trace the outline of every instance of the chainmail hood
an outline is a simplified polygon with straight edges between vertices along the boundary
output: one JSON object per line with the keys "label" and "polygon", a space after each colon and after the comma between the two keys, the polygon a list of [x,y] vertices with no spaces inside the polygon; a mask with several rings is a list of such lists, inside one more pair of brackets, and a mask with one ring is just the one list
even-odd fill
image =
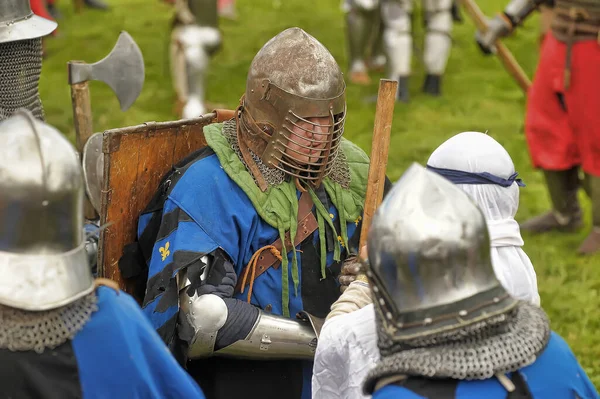
{"label": "chainmail hood", "polygon": [[378,344],[382,357],[380,362],[367,376],[363,387],[365,394],[372,394],[378,381],[384,378],[399,375],[422,376],[432,378],[449,378],[461,380],[482,380],[490,378],[498,373],[512,372],[533,363],[546,346],[549,340],[551,332],[548,319],[543,310],[527,302],[521,302],[511,311],[463,328],[424,338],[418,338],[400,343],[392,343],[380,321],[380,315],[376,312],[378,335]]}
{"label": "chainmail hood", "polygon": [[40,38],[0,43],[0,121],[9,118],[18,108],[27,108],[37,119],[44,120],[44,114],[38,90],[38,86],[42,64],[42,42]]}
{"label": "chainmail hood", "polygon": [[96,293],[93,292],[65,306],[47,311],[28,311],[0,305],[0,348],[15,351],[34,351],[41,354],[45,349],[52,349],[75,337],[77,333],[83,329],[93,313],[98,310]]}

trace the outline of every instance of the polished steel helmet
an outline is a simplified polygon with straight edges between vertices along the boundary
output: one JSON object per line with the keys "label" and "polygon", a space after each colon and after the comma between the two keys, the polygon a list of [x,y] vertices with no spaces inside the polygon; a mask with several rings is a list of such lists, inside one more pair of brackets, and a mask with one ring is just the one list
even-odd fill
{"label": "polished steel helmet", "polygon": [[57,23],[38,16],[32,13],[30,4],[30,0],[0,0],[0,43],[17,41],[38,38],[49,34],[56,29]]}
{"label": "polished steel helmet", "polygon": [[463,191],[442,177],[414,163],[394,186],[374,216],[368,238],[368,251],[369,265],[367,275],[372,286],[374,302],[378,317],[388,336],[395,343],[461,328],[508,311],[518,303],[505,290],[495,276],[491,261],[489,239],[486,222],[480,210]]}
{"label": "polished steel helmet", "polygon": [[0,304],[22,309],[35,311],[51,309],[65,305],[93,291],[94,284],[85,249],[83,210],[84,186],[81,167],[74,147],[54,128],[34,118],[29,111],[19,110],[12,117],[0,122],[0,211]]}
{"label": "polished steel helmet", "polygon": [[[248,75],[245,95],[242,100],[238,123],[238,137],[242,154],[247,164],[253,164],[248,148],[266,164],[317,187],[331,171],[333,160],[337,157],[343,132],[346,111],[345,84],[341,70],[331,53],[318,41],[300,28],[290,28],[280,33],[265,44],[252,61]],[[309,160],[298,162],[296,154],[303,155],[303,150],[311,150]],[[319,124],[305,120],[312,117],[324,117],[329,121],[325,124]],[[326,130],[327,134],[311,136],[311,132],[316,128]],[[255,168],[249,167],[255,178],[259,181]],[[300,130],[302,134],[294,133],[294,125]]]}

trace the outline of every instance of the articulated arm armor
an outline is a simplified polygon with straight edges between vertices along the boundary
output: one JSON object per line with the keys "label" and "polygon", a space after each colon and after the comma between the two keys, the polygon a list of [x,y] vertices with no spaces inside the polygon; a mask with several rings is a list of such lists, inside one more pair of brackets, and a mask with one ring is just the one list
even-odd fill
{"label": "articulated arm armor", "polygon": [[506,36],[512,32],[516,26],[520,24],[534,11],[544,4],[552,5],[554,0],[512,0],[506,7],[503,13],[498,15],[493,19],[489,23],[487,32],[477,37],[477,42],[485,53],[490,54],[495,42],[499,39]]}
{"label": "articulated arm armor", "polygon": [[545,0],[512,0],[506,7],[503,14],[509,18],[513,28],[521,23],[534,11],[544,4],[552,3],[551,1]]}
{"label": "articulated arm armor", "polygon": [[[180,285],[180,324],[192,325],[194,336],[189,344],[188,357],[192,359],[214,356],[225,356],[239,358],[264,359],[312,359],[317,345],[317,336],[311,322],[302,320],[294,320],[266,313],[250,304],[233,298],[223,298],[213,293],[199,295],[195,293],[190,296],[187,288],[191,283],[183,274],[179,280],[185,283]],[[201,279],[205,279],[210,269],[210,258],[206,257],[206,268]]]}

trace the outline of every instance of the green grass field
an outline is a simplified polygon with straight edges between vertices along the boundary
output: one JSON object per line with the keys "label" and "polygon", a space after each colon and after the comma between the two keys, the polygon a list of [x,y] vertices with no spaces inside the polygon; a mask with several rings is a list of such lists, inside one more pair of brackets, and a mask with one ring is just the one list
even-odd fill
{"label": "green grass field", "polygon": [[[549,202],[540,173],[532,170],[522,129],[525,105],[524,95],[503,69],[498,60],[482,56],[474,42],[474,25],[469,21],[455,27],[454,46],[443,85],[444,97],[430,98],[420,93],[423,78],[422,63],[415,57],[411,104],[396,104],[392,133],[388,175],[395,181],[412,162],[425,163],[430,153],[447,138],[462,131],[486,131],[506,147],[527,187],[522,189],[521,206],[517,219],[522,220],[549,208]],[[121,30],[127,30],[139,44],[145,57],[146,81],[141,96],[129,111],[122,113],[115,97],[103,83],[91,83],[95,131],[153,121],[176,120],[167,54],[172,8],[158,0],[111,0],[112,10],[108,12],[89,10],[75,16],[70,0],[59,0],[63,18],[59,23],[60,36],[47,40],[47,57],[44,64],[40,88],[48,122],[56,126],[73,140],[74,132],[66,65],[69,60],[98,61],[111,50]],[[589,230],[589,202],[581,195],[587,213],[586,228],[579,233],[562,235],[556,234],[541,237],[525,235],[525,249],[536,268],[543,307],[551,317],[553,329],[565,337],[595,384],[600,388],[600,256],[582,258],[575,255],[575,250]],[[225,43],[214,59],[208,78],[208,101],[235,107],[244,90],[247,69],[254,55],[267,40],[285,28],[298,25],[313,35],[328,47],[346,71],[346,53],[343,17],[339,0],[238,0],[238,21],[220,21]],[[345,135],[369,152],[375,105],[363,103],[362,98],[377,91],[377,81],[370,87],[348,86],[348,116]],[[532,77],[538,57],[538,19],[534,16],[507,44],[528,74]],[[479,0],[487,15],[492,15],[503,7],[507,0]],[[416,22],[417,43],[421,46],[423,27]]]}

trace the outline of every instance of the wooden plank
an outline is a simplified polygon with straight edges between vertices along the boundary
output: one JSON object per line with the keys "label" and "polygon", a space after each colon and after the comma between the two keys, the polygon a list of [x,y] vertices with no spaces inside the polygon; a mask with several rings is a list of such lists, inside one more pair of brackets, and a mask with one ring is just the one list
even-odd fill
{"label": "wooden plank", "polygon": [[103,141],[103,150],[105,157],[101,213],[101,225],[109,225],[101,232],[99,248],[99,275],[116,281],[122,289],[131,293],[135,282],[126,282],[121,276],[117,261],[122,257],[124,246],[136,240],[138,218],[154,194],[162,177],[177,163],[192,152],[206,145],[202,130],[204,126],[215,121],[215,114],[209,114],[199,118],[167,122],[150,122],[140,125],[115,129],[104,132]]}

